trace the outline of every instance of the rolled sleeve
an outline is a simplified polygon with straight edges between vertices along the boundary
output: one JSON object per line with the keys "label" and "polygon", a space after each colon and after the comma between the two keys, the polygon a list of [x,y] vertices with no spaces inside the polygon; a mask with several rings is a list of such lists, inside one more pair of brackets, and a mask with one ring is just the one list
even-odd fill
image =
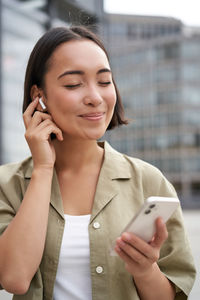
{"label": "rolled sleeve", "polygon": [[169,280],[175,284],[177,293],[175,299],[187,299],[193,285],[195,278],[196,272],[194,267],[194,263],[191,250],[187,236],[185,231],[181,208],[179,208],[172,216],[167,223],[167,227],[169,235],[168,238],[162,247],[159,262],[159,266],[161,270]]}

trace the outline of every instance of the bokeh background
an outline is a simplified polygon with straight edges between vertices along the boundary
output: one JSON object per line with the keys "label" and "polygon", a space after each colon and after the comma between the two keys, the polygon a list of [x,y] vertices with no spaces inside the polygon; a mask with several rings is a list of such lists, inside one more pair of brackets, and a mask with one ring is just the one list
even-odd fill
{"label": "bokeh background", "polygon": [[[140,1],[140,6],[132,0],[115,1],[109,0],[22,0],[0,0],[0,164],[7,163],[20,160],[30,154],[24,138],[24,128],[22,118],[22,107],[24,75],[29,54],[38,38],[49,28],[59,26],[68,26],[72,24],[85,24],[100,35],[104,42],[109,53],[111,66],[124,103],[126,115],[130,121],[129,125],[107,133],[104,138],[120,151],[145,160],[158,167],[173,184],[177,191],[182,204],[185,222],[189,235],[197,269],[199,273],[200,257],[200,151],[200,21],[198,13],[198,1],[191,0],[188,7],[184,6],[187,1],[169,1],[161,5],[159,10],[159,1]],[[200,295],[199,274],[190,297],[191,300],[199,300]],[[0,295],[0,300],[12,299],[10,295],[2,291]]]}

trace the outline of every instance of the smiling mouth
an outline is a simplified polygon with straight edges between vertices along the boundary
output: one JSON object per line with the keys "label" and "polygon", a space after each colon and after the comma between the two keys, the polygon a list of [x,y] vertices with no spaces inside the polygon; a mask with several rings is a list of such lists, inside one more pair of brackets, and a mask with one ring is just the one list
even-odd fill
{"label": "smiling mouth", "polygon": [[105,113],[106,112],[102,112],[98,113],[91,113],[80,115],[81,118],[88,120],[94,121],[101,120],[103,117]]}

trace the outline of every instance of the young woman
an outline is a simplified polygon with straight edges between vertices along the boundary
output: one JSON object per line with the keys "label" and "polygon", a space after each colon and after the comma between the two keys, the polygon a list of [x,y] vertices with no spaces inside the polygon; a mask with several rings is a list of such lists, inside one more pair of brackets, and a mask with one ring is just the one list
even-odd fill
{"label": "young woman", "polygon": [[125,233],[116,240],[115,250],[118,256],[110,256],[109,250],[112,242],[149,196],[160,196],[177,197],[173,187],[156,168],[138,159],[131,158],[116,151],[107,143],[98,143],[97,140],[103,136],[106,130],[127,123],[123,116],[123,109],[120,97],[113,79],[107,53],[97,36],[84,27],[72,27],[71,29],[63,28],[55,28],[44,34],[33,49],[28,63],[25,80],[23,114],[26,131],[25,136],[33,156],[20,163],[1,166],[0,171],[0,280],[1,287],[14,294],[14,299],[39,300],[92,300],[134,300],[138,299],[155,300],[186,299],[192,287],[195,275],[192,257],[183,224],[180,207],[171,217],[166,226],[159,217],[156,222],[156,234],[149,244],[132,234]]}

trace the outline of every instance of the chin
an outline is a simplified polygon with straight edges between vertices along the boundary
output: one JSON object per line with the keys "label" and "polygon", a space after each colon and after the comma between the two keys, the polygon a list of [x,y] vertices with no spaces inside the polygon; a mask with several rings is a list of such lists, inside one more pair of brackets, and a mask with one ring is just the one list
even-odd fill
{"label": "chin", "polygon": [[105,135],[106,130],[97,132],[90,133],[86,133],[85,137],[86,136],[89,140],[98,140],[103,137],[104,133]]}

